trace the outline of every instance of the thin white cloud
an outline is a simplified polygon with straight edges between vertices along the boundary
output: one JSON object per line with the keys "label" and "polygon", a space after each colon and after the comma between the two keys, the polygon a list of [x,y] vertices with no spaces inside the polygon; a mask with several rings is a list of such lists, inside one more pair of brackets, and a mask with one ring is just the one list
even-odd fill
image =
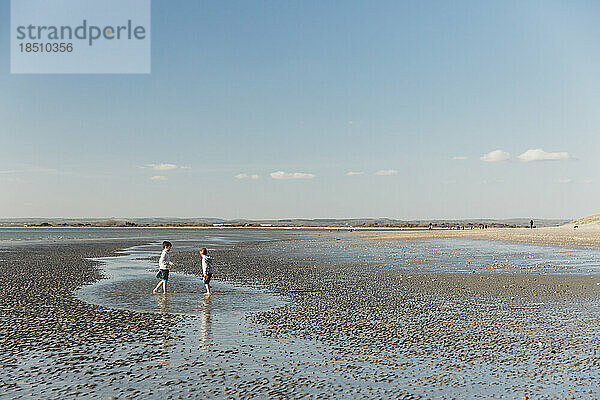
{"label": "thin white cloud", "polygon": [[178,168],[186,170],[188,169],[191,169],[191,166],[181,166]]}
{"label": "thin white cloud", "polygon": [[491,151],[487,153],[480,157],[480,160],[486,162],[500,162],[508,160],[510,158],[510,154],[509,153],[499,149],[497,150]]}
{"label": "thin white cloud", "polygon": [[593,182],[593,180],[591,179],[582,179],[580,182],[580,183],[585,184],[592,184]]}
{"label": "thin white cloud", "polygon": [[448,185],[452,185],[457,184],[457,181],[455,180],[448,180],[443,182],[445,183],[443,184]]}
{"label": "thin white cloud", "polygon": [[18,170],[0,170],[0,174],[14,174],[33,173],[56,173],[57,171],[56,169],[50,168],[36,167],[31,168]]}
{"label": "thin white cloud", "polygon": [[53,168],[35,167],[25,172],[42,173],[56,173],[57,171],[57,170]]}
{"label": "thin white cloud", "polygon": [[453,160],[460,161],[466,160],[469,158],[466,156],[455,156],[451,159]]}
{"label": "thin white cloud", "polygon": [[388,170],[380,170],[376,172],[375,171],[375,175],[380,176],[388,176],[397,175],[398,173],[398,171],[396,170],[390,169]]}
{"label": "thin white cloud", "polygon": [[155,181],[164,181],[168,179],[164,176],[160,175],[156,175],[151,177],[150,176],[150,180]]}
{"label": "thin white cloud", "polygon": [[145,166],[146,168],[150,168],[157,171],[162,171],[173,170],[179,168],[177,165],[168,163],[161,163],[159,164],[146,164]]}
{"label": "thin white cloud", "polygon": [[350,171],[345,174],[347,176],[357,176],[365,174],[363,173],[365,172],[360,172]]}
{"label": "thin white cloud", "polygon": [[568,160],[570,157],[567,152],[547,152],[542,149],[530,149],[518,156],[518,159],[523,162],[542,161],[551,161]]}
{"label": "thin white cloud", "polygon": [[280,180],[301,179],[311,179],[315,177],[315,175],[310,173],[294,172],[275,171],[277,172],[274,172],[270,173],[271,178]]}
{"label": "thin white cloud", "polygon": [[240,173],[236,175],[235,174],[234,178],[239,179],[250,179],[255,180],[260,178],[260,176],[256,174],[252,174]]}
{"label": "thin white cloud", "polygon": [[569,184],[573,182],[573,180],[569,178],[565,179],[559,179],[557,182],[560,184]]}

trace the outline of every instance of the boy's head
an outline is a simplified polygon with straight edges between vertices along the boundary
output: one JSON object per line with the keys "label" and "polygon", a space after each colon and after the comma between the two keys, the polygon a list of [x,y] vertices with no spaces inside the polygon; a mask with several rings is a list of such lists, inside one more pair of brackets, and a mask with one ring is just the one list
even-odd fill
{"label": "boy's head", "polygon": [[163,241],[162,245],[163,249],[165,249],[170,250],[170,249],[172,246],[172,244],[168,241]]}
{"label": "boy's head", "polygon": [[205,255],[209,254],[207,252],[207,248],[204,248],[204,247],[200,249],[200,253],[201,255]]}

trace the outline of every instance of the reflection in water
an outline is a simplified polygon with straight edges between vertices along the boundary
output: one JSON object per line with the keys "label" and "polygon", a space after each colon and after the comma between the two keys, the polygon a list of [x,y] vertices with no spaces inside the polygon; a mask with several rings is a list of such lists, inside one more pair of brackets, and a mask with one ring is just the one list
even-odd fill
{"label": "reflection in water", "polygon": [[201,305],[202,309],[200,322],[199,333],[199,349],[204,352],[207,352],[209,343],[208,342],[210,334],[211,326],[211,296],[205,296]]}
{"label": "reflection in water", "polygon": [[166,357],[169,351],[171,335],[169,328],[171,320],[171,315],[168,311],[168,296],[164,294],[159,294],[154,296],[156,300],[157,305],[157,309],[160,311],[160,315],[157,316],[156,322],[162,328],[161,341],[159,351],[161,353]]}
{"label": "reflection in water", "polygon": [[[160,313],[156,319],[156,323],[165,328],[164,329],[161,336],[161,342],[160,351],[165,354],[174,343],[170,343],[171,337],[168,327],[171,326],[169,323],[173,315],[171,311],[174,305],[169,302],[171,296],[163,294],[158,294],[154,296],[156,303],[156,308]],[[210,346],[211,320],[211,310],[213,306],[211,300],[211,296],[205,295],[198,305],[199,308],[198,313],[199,318],[198,337],[198,349],[203,353],[207,353]]]}
{"label": "reflection in water", "polygon": [[163,294],[158,294],[154,296],[157,302],[158,308],[158,309],[162,315],[163,314],[167,313],[167,296]]}

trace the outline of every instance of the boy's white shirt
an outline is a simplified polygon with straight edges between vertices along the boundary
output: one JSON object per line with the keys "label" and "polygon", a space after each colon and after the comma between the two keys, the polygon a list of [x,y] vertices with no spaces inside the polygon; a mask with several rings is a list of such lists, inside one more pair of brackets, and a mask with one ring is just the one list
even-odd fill
{"label": "boy's white shirt", "polygon": [[202,259],[202,266],[203,274],[212,273],[212,257],[211,257],[208,255],[201,255]]}
{"label": "boy's white shirt", "polygon": [[169,253],[167,249],[163,249],[159,261],[159,269],[168,270],[169,270],[170,257]]}

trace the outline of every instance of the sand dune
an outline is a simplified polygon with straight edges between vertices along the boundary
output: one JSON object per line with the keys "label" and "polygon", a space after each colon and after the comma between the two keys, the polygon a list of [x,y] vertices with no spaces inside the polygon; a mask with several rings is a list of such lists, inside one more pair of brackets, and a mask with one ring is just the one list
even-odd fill
{"label": "sand dune", "polygon": [[569,228],[575,228],[577,225],[577,229],[582,228],[587,228],[600,229],[600,214],[594,214],[574,220],[569,223],[563,226]]}

